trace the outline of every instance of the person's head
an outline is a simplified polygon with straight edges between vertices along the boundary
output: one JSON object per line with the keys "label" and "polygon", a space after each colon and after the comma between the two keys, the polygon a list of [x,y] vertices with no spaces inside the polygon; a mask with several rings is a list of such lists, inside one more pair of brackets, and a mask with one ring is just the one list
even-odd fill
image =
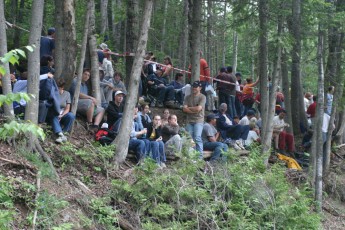
{"label": "person's head", "polygon": [[312,94],[310,92],[306,92],[308,93],[305,93],[305,98],[309,100],[313,99],[312,98]]}
{"label": "person's head", "polygon": [[249,119],[252,119],[250,118],[255,117],[255,112],[252,110],[250,108],[247,112],[247,114],[246,114]]}
{"label": "person's head", "polygon": [[52,27],[48,29],[48,34],[47,32],[48,36],[55,37],[55,29],[56,28]]}
{"label": "person's head", "polygon": [[280,119],[284,119],[286,115],[286,111],[283,109],[279,111],[279,115],[278,115]]}
{"label": "person's head", "polygon": [[200,93],[202,88],[202,85],[200,81],[195,81],[194,83],[193,81],[192,88],[193,94],[196,95]]}
{"label": "person's head", "polygon": [[176,73],[175,76],[175,81],[181,81],[183,78],[183,74],[181,73]]}
{"label": "person's head", "polygon": [[161,68],[157,68],[155,73],[159,78],[163,73],[163,72]]}
{"label": "person's head", "polygon": [[231,66],[229,66],[226,68],[227,72],[228,73],[232,73],[233,71],[233,67]]}
{"label": "person's head", "polygon": [[170,116],[169,114],[168,122],[170,125],[175,126],[178,124],[177,121],[177,116],[175,114],[171,114]]}
{"label": "person's head", "polygon": [[172,62],[170,57],[168,56],[167,55],[164,59],[164,64],[168,65],[168,64],[172,65]]}
{"label": "person's head", "polygon": [[317,97],[318,96],[314,95],[313,95],[312,99],[313,97],[313,102],[317,102]]}
{"label": "person's head", "polygon": [[59,78],[56,82],[59,89],[64,89],[66,81],[65,83],[65,80],[63,78]]}
{"label": "person's head", "polygon": [[43,66],[47,66],[52,67],[54,64],[54,60],[52,56],[48,55],[43,55],[40,60],[40,64],[41,68]]}
{"label": "person's head", "polygon": [[115,72],[114,74],[114,78],[115,82],[120,82],[122,79],[122,74],[119,72]]}
{"label": "person's head", "polygon": [[328,93],[329,93],[333,94],[334,92],[334,86],[329,86],[328,89]]}
{"label": "person's head", "polygon": [[216,114],[212,113],[208,115],[207,114],[206,121],[206,122],[211,124],[215,126],[217,121],[217,118],[219,118]]}
{"label": "person's head", "polygon": [[10,74],[10,78],[12,82],[16,81],[16,76],[14,74]]}
{"label": "person's head", "polygon": [[89,80],[91,72],[90,73],[90,69],[84,69],[83,71],[82,78],[82,82],[84,82],[84,83]]}
{"label": "person's head", "polygon": [[254,130],[256,128],[256,124],[254,122],[250,122],[249,126],[250,130]]}
{"label": "person's head", "polygon": [[155,115],[153,119],[153,125],[156,126],[160,126],[161,124],[161,116],[159,115]]}
{"label": "person's head", "polygon": [[154,62],[156,62],[157,59],[156,58],[153,54],[149,59],[150,60]]}
{"label": "person's head", "polygon": [[241,79],[242,76],[240,72],[236,72],[238,73],[235,73],[235,75],[237,79],[237,80]]}
{"label": "person's head", "polygon": [[233,120],[235,124],[239,124],[240,120],[238,116],[235,116],[234,115]]}
{"label": "person's head", "polygon": [[118,105],[122,103],[124,98],[124,94],[125,96],[124,92],[123,92],[119,90],[115,92],[114,95],[114,102]]}
{"label": "person's head", "polygon": [[247,84],[251,84],[253,81],[253,79],[251,78],[247,78],[246,81]]}
{"label": "person's head", "polygon": [[142,104],[141,111],[143,114],[148,114],[150,110],[150,108],[148,104],[144,104],[143,106]]}
{"label": "person's head", "polygon": [[170,114],[170,111],[168,109],[164,109],[163,116],[163,118],[167,120]]}
{"label": "person's head", "polygon": [[225,114],[227,110],[227,104],[225,103],[221,103],[219,107],[219,112],[223,114]]}
{"label": "person's head", "polygon": [[226,72],[226,68],[225,67],[221,67],[219,70],[220,73],[225,73]]}

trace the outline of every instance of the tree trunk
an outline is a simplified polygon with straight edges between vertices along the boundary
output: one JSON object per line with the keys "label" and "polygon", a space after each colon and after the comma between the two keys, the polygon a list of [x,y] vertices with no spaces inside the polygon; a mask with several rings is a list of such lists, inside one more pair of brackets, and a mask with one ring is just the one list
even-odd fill
{"label": "tree trunk", "polygon": [[100,8],[101,14],[101,34],[105,37],[109,29],[108,22],[108,0],[101,0],[101,4]]}
{"label": "tree trunk", "polygon": [[[17,24],[21,24],[23,20],[23,11],[25,2],[24,0],[20,0],[19,9],[17,11],[17,18],[16,22]],[[21,29],[15,28],[14,37],[14,47],[20,47],[21,33],[23,31],[19,30]]]}
{"label": "tree trunk", "polygon": [[29,120],[36,125],[38,121],[38,103],[39,81],[39,77],[40,69],[39,65],[40,61],[40,41],[41,35],[43,14],[44,4],[44,0],[33,0],[32,6],[31,23],[29,41],[29,45],[36,45],[32,52],[30,52],[28,56],[28,71],[27,90],[28,94],[32,94],[37,96],[34,97],[27,103],[25,113],[25,120]]}
{"label": "tree trunk", "polygon": [[233,61],[233,73],[236,73],[237,65],[238,49],[238,35],[236,31],[234,31],[233,34],[233,59],[232,57]]}
{"label": "tree trunk", "polygon": [[292,15],[291,30],[294,41],[293,46],[291,53],[292,57],[291,80],[291,104],[296,105],[293,115],[292,113],[293,128],[296,133],[300,133],[300,127],[301,121],[306,128],[307,126],[307,122],[306,115],[304,109],[304,99],[301,81],[301,69],[300,71],[301,53],[301,0],[294,0],[292,4],[293,8],[292,9]]}
{"label": "tree trunk", "polygon": [[[264,144],[266,141],[267,127],[268,105],[269,100],[267,86],[267,73],[268,51],[267,47],[268,25],[267,26],[268,9],[267,0],[259,0],[258,7],[259,5],[259,26],[260,30],[259,43],[258,60],[260,83],[260,89],[261,101],[260,106],[261,110],[262,128],[262,138]],[[264,154],[269,150],[264,148],[262,150]]]}
{"label": "tree trunk", "polygon": [[208,64],[211,69],[213,69],[212,66],[213,66],[212,49],[212,33],[213,17],[212,6],[213,8],[212,0],[207,0],[207,21],[207,28],[206,45],[207,49],[206,56],[206,60],[208,60]]}
{"label": "tree trunk", "polygon": [[88,38],[89,44],[89,48],[91,63],[91,72],[92,96],[97,99],[98,104],[100,105],[101,101],[100,89],[99,68],[97,51],[97,47],[95,21],[95,5],[94,0],[90,0],[91,3],[89,25],[89,40]]}
{"label": "tree trunk", "polygon": [[160,49],[163,54],[165,50],[164,51],[166,40],[167,40],[166,35],[166,22],[168,6],[168,0],[165,0],[164,3],[164,11],[163,20],[162,31],[161,38],[162,36],[161,43],[161,47]]}
{"label": "tree trunk", "polygon": [[317,107],[316,116],[314,120],[314,134],[316,137],[316,141],[311,144],[317,147],[312,148],[317,152],[312,153],[312,155],[316,156],[316,160],[315,177],[315,200],[317,204],[316,207],[318,212],[321,212],[322,208],[322,182],[323,168],[322,170],[323,164],[323,148],[322,131],[324,108],[324,81],[323,58],[323,38],[324,34],[319,25],[318,51],[317,53],[319,78],[318,79],[318,90]]}
{"label": "tree trunk", "polygon": [[[221,51],[222,55],[222,64],[223,68],[225,66],[226,50],[226,29],[224,28],[221,28],[222,34],[222,53]],[[227,2],[224,2],[223,15],[223,22],[226,22],[227,10],[226,11],[227,7]],[[225,25],[223,26],[225,27]]]}
{"label": "tree trunk", "polygon": [[292,108],[291,104],[290,87],[289,74],[288,65],[288,58],[287,53],[285,49],[283,49],[282,54],[282,90],[285,97],[284,96],[284,101],[285,109],[287,113],[287,117],[286,115],[285,120],[290,125],[287,129],[286,127],[286,131],[290,133],[294,133],[293,130],[292,119],[291,114],[292,116]]}
{"label": "tree trunk", "polygon": [[75,115],[76,115],[77,107],[79,98],[81,81],[82,79],[83,70],[85,59],[86,51],[88,36],[89,29],[89,25],[91,10],[91,3],[92,2],[88,1],[87,12],[85,16],[85,21],[83,34],[83,38],[81,46],[80,60],[78,68],[77,82],[75,90],[74,95],[72,102],[72,107],[71,112]]}
{"label": "tree trunk", "polygon": [[[7,47],[7,38],[4,14],[4,1],[0,0],[0,57],[4,57],[4,55],[8,52]],[[4,95],[8,94],[12,92],[9,63],[1,63],[4,67],[6,71],[5,75],[3,76],[2,77],[2,87],[3,93]],[[5,116],[9,119],[10,119],[14,118],[14,114],[12,105],[7,105],[5,102],[4,107]]]}
{"label": "tree trunk", "polygon": [[[65,88],[69,88],[73,80],[75,73],[76,69],[77,47],[76,35],[75,20],[75,0],[68,0],[62,1],[56,0],[55,2],[57,11],[56,18],[56,30],[55,46],[56,44],[55,53],[55,78],[63,77],[66,82]],[[60,9],[57,8],[60,7]]]}
{"label": "tree trunk", "polygon": [[188,10],[189,12],[188,0],[184,0],[183,18],[182,18],[181,22],[182,22],[181,28],[179,47],[179,51],[178,58],[179,56],[178,63],[180,68],[184,70],[187,68],[187,63],[188,43]]}
{"label": "tree trunk", "polygon": [[[126,34],[126,47],[125,52],[134,52],[136,48],[138,39],[138,16],[139,12],[138,3],[139,5],[138,0],[128,0],[127,5],[127,13]],[[134,59],[134,57],[130,56],[126,56],[126,76],[125,81],[126,85],[129,85],[130,78]]]}
{"label": "tree trunk", "polygon": [[121,164],[125,159],[127,155],[128,149],[129,138],[132,127],[134,112],[133,114],[135,103],[136,105],[138,94],[138,89],[140,78],[140,73],[142,68],[148,37],[148,29],[150,25],[150,20],[152,12],[153,0],[146,0],[145,4],[145,8],[144,15],[142,20],[143,22],[139,40],[138,46],[135,57],[133,66],[130,77],[131,79],[128,90],[129,94],[127,96],[124,111],[124,116],[123,116],[119,134],[118,134],[116,139],[112,143],[116,145],[116,149],[115,164],[117,165]]}
{"label": "tree trunk", "polygon": [[262,143],[263,145],[263,151],[266,152],[271,148],[273,129],[273,119],[275,114],[276,96],[277,89],[279,84],[280,84],[281,78],[281,56],[282,50],[281,43],[280,41],[282,36],[283,26],[284,21],[283,16],[280,16],[278,20],[278,27],[276,44],[277,48],[277,54],[275,57],[276,61],[274,65],[274,69],[272,77],[272,86],[271,91],[269,97],[269,101],[267,117],[266,128],[264,131],[265,133],[265,138]]}
{"label": "tree trunk", "polygon": [[202,1],[200,0],[189,0],[189,10],[190,8],[189,16],[189,20],[190,36],[190,43],[191,63],[192,69],[191,78],[191,82],[193,82],[197,80],[200,80],[200,33],[202,9]]}

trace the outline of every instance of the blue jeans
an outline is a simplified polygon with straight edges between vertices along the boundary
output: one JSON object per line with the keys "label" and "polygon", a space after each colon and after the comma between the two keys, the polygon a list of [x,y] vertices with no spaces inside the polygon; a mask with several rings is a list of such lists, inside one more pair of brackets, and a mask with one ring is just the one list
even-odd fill
{"label": "blue jeans", "polygon": [[164,145],[163,141],[150,141],[150,147],[152,155],[152,158],[159,164],[166,161],[166,158],[164,149]]}
{"label": "blue jeans", "polygon": [[216,160],[220,158],[222,151],[227,152],[228,150],[228,146],[225,144],[221,142],[205,142],[203,145],[205,150],[209,150],[214,152],[213,153],[210,159],[210,161]]}
{"label": "blue jeans", "polygon": [[229,114],[232,119],[237,115],[235,104],[235,96],[231,95],[229,95],[229,100],[227,104],[228,104],[228,110]]}
{"label": "blue jeans", "polygon": [[196,144],[196,149],[202,156],[203,152],[203,144],[201,136],[202,134],[203,127],[203,123],[191,123],[187,124],[186,128],[189,133],[193,139]]}
{"label": "blue jeans", "polygon": [[174,88],[173,86],[166,86],[163,88],[158,88],[159,90],[158,99],[157,97],[158,102],[162,102],[162,103],[166,101],[174,101],[175,97],[175,93]]}
{"label": "blue jeans", "polygon": [[130,139],[128,149],[135,152],[137,160],[139,161],[140,159],[145,157],[146,155],[146,149],[145,142],[143,140],[135,139]]}
{"label": "blue jeans", "polygon": [[62,117],[60,121],[59,122],[58,116],[54,116],[54,117],[49,116],[48,119],[52,126],[54,133],[66,132],[70,132],[72,127],[72,125],[75,119],[75,115],[73,113],[69,112]]}

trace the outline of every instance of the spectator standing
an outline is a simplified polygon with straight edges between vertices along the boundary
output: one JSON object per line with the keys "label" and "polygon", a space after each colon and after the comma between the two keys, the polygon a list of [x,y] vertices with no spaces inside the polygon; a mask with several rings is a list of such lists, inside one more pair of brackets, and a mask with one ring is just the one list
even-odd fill
{"label": "spectator standing", "polygon": [[334,86],[330,86],[328,89],[327,95],[326,108],[326,113],[329,115],[331,115],[332,109],[333,98],[334,90]]}
{"label": "spectator standing", "polygon": [[203,127],[205,110],[206,99],[205,95],[201,94],[202,84],[200,81],[195,81],[192,85],[192,94],[186,96],[184,101],[183,110],[187,115],[187,124],[186,128],[196,144],[196,150],[200,152],[201,156],[203,151],[203,144],[201,136]]}

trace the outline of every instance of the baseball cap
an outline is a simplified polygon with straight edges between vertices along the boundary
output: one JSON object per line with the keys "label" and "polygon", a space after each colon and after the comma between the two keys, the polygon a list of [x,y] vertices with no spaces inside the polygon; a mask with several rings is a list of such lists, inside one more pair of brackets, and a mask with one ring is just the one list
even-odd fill
{"label": "baseball cap", "polygon": [[208,122],[214,119],[218,119],[219,117],[219,116],[213,113],[209,114],[208,114],[206,118],[207,123]]}
{"label": "baseball cap", "polygon": [[116,91],[115,93],[115,97],[116,96],[120,94],[126,95],[125,94],[124,92],[119,90],[120,91]]}
{"label": "baseball cap", "polygon": [[202,85],[200,81],[195,81],[194,83],[193,81],[192,87],[202,87]]}

